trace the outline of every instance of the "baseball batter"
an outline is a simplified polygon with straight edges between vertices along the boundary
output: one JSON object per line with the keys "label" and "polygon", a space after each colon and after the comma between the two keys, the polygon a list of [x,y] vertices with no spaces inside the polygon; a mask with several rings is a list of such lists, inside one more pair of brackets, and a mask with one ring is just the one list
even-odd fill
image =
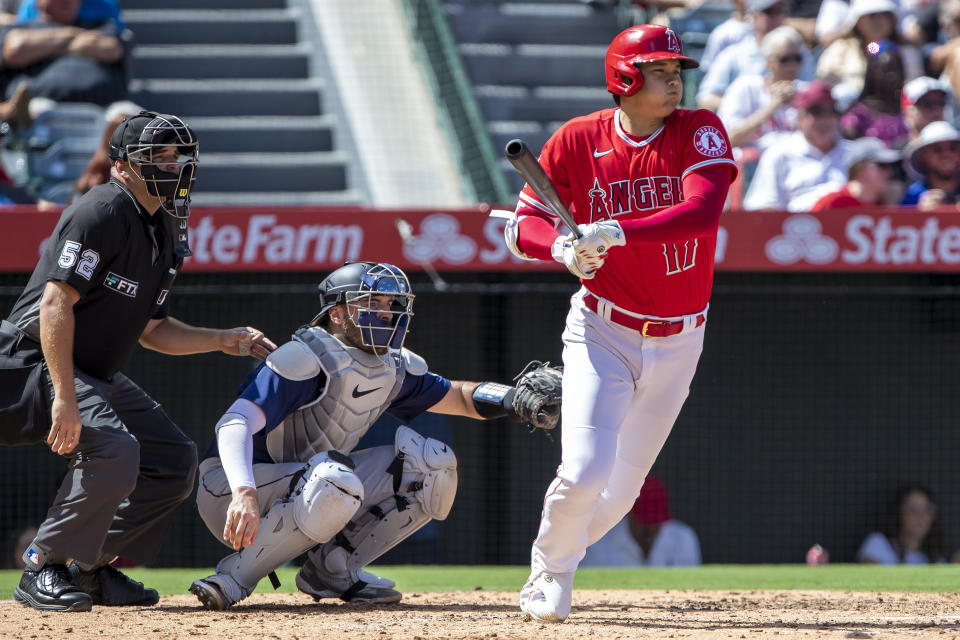
{"label": "baseball batter", "polygon": [[517,209],[509,216],[504,238],[513,253],[525,259],[558,260],[582,281],[583,287],[572,298],[563,338],[562,462],[546,494],[540,527],[532,549],[531,574],[520,595],[521,609],[537,621],[562,622],[570,612],[574,573],[588,546],[599,539],[630,510],[687,397],[701,351],[713,276],[713,261],[718,223],[729,185],[737,173],[724,127],[712,111],[676,109],[682,98],[681,70],[698,67],[698,62],[683,55],[681,42],[673,30],[656,24],[628,27],[612,40],[605,57],[607,87],[618,107],[575,118],[565,124],[546,142],[539,160],[580,227],[581,239],[558,230],[561,224],[527,184],[520,194]]}

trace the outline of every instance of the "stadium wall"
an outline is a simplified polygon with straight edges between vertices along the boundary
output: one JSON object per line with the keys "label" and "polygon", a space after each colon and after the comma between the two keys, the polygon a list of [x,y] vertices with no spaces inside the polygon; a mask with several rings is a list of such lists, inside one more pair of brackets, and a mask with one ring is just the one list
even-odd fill
{"label": "stadium wall", "polygon": [[[705,563],[799,562],[814,542],[827,546],[833,561],[852,561],[860,540],[879,525],[886,501],[899,485],[913,481],[930,486],[939,504],[948,555],[960,544],[960,472],[954,458],[960,449],[960,373],[960,292],[957,273],[941,271],[719,271],[710,310],[705,351],[687,404],[654,470],[666,481],[675,517],[692,524],[701,538]],[[393,550],[384,561],[471,564],[525,564],[537,526],[542,497],[559,461],[559,443],[507,421],[483,422],[424,415],[412,426],[453,445],[460,461],[461,487],[451,515]],[[421,272],[411,269],[417,295],[409,347],[425,357],[433,370],[451,378],[509,380],[531,359],[560,360],[560,335],[569,297],[577,285],[558,271],[442,271],[449,286],[442,292]],[[316,313],[315,285],[329,268],[322,266],[310,271],[188,272],[179,277],[171,302],[173,315],[195,324],[213,326],[252,324],[280,341]],[[126,370],[204,450],[217,422],[253,363],[216,354],[174,358],[140,350]],[[61,460],[39,446],[0,449],[0,532],[4,539],[41,520],[65,468]],[[204,528],[191,501],[180,511],[156,566],[211,566],[227,551]],[[27,277],[23,272],[0,274],[0,306],[8,312]],[[360,446],[389,443],[395,422],[383,419]]]}

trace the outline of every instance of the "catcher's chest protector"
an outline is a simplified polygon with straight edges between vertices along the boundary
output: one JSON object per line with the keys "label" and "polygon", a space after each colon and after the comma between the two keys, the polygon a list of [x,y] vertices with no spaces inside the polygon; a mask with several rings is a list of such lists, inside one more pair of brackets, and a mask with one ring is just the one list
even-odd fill
{"label": "catcher's chest protector", "polygon": [[378,356],[353,347],[349,347],[318,327],[300,329],[293,338],[308,347],[327,377],[325,389],[319,398],[289,415],[282,424],[267,435],[268,452],[275,462],[306,462],[314,455],[324,451],[335,450],[346,454],[353,450],[359,440],[399,393],[406,372],[400,352],[390,352],[391,366],[387,366]]}

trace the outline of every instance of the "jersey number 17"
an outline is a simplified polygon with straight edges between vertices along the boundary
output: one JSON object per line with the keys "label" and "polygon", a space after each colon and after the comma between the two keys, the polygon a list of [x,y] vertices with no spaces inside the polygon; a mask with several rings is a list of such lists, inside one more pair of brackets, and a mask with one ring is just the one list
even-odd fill
{"label": "jersey number 17", "polygon": [[675,243],[662,245],[666,263],[666,274],[671,275],[685,271],[695,266],[695,261],[698,242],[698,238],[684,242],[681,246]]}

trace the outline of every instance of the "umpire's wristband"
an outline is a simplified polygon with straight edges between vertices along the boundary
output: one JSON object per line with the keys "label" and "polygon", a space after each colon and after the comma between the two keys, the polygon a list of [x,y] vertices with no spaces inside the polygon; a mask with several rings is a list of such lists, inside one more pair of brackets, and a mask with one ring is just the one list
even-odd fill
{"label": "umpire's wristband", "polygon": [[512,418],[517,418],[513,405],[513,399],[516,391],[515,387],[493,382],[484,382],[475,388],[472,395],[473,405],[478,414],[485,419],[493,419],[508,416]]}

